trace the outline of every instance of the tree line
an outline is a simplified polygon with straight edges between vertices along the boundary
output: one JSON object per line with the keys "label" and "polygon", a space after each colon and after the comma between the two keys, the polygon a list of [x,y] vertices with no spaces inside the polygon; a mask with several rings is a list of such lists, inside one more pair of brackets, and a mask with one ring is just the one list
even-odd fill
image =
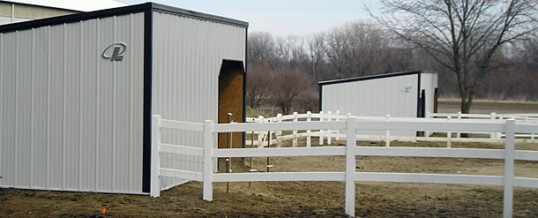
{"label": "tree line", "polygon": [[[441,98],[462,98],[462,111],[469,112],[473,97],[483,99],[536,101],[538,96],[538,36],[535,31],[537,27],[534,15],[524,17],[525,13],[536,11],[533,1],[509,1],[510,5],[500,5],[499,1],[478,0],[472,1],[399,1],[383,1],[386,10],[403,10],[416,20],[410,24],[400,20],[396,22],[394,17],[374,17],[377,21],[367,22],[351,22],[329,30],[303,37],[296,36],[278,37],[266,32],[253,32],[248,35],[247,106],[273,114],[277,112],[286,114],[295,111],[317,111],[319,102],[318,81],[356,77],[394,72],[417,70],[429,70],[438,72],[439,93]],[[445,14],[444,18],[428,10]],[[498,23],[494,23],[491,19],[496,19]],[[513,23],[506,23],[511,18]],[[490,10],[501,10],[494,13]]]}

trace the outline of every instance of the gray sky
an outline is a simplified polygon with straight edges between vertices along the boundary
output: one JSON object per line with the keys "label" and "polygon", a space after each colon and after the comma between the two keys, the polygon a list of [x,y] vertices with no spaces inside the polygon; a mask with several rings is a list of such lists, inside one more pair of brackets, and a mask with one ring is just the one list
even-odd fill
{"label": "gray sky", "polygon": [[[262,31],[269,32],[277,36],[281,36],[294,35],[303,36],[319,32],[325,31],[351,21],[360,21],[369,19],[367,14],[363,9],[363,3],[373,8],[378,7],[377,0],[154,0],[153,2],[196,11],[232,18],[249,22],[249,31]],[[134,4],[146,2],[138,0],[116,0],[128,4]]]}

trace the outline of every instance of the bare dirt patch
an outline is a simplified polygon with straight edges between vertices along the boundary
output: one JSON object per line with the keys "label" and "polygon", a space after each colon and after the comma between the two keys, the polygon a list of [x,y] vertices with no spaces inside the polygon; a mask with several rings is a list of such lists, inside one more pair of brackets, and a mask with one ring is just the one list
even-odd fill
{"label": "bare dirt patch", "polygon": [[[5,189],[0,189],[0,216],[24,217],[28,216],[77,217],[102,216],[103,206],[108,209],[107,216],[189,217],[194,216],[227,217],[289,216],[296,217],[344,217],[344,182],[271,182],[243,183],[231,183],[229,193],[226,193],[226,183],[215,184],[213,202],[202,201],[202,184],[196,181],[162,192],[161,198],[153,198],[146,196],[114,194],[60,192]],[[357,183],[356,215],[362,217],[383,217],[392,216],[415,217],[435,216],[448,217],[497,217],[502,215],[503,193],[502,187],[422,184],[380,183]],[[429,173],[497,175],[503,175],[503,162],[494,160],[457,159],[449,158],[401,158],[379,157],[357,157],[357,172],[406,172]],[[344,171],[346,160],[342,157],[311,157],[293,158],[285,157],[269,159],[274,166],[270,171]],[[514,217],[536,217],[538,213],[538,190],[534,189],[516,188],[514,198]],[[516,166],[516,176],[521,176],[538,178],[538,163],[533,162],[517,161]],[[418,146],[443,147],[443,143],[417,143],[393,142],[392,146]],[[245,164],[237,160],[233,165],[234,172],[249,172],[250,159],[246,159]],[[265,172],[266,158],[254,158],[252,167]],[[453,146],[462,147],[495,148],[501,146],[475,143],[467,144],[460,143]],[[518,149],[538,150],[538,144],[519,144]],[[383,143],[358,142],[362,146],[381,146]],[[336,141],[333,146],[339,146],[342,142]]]}

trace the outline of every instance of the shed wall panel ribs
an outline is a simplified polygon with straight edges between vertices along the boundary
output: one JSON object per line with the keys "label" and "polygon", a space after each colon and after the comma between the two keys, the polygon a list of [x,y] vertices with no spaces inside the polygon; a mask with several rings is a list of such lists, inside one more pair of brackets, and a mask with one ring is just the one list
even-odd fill
{"label": "shed wall panel ribs", "polygon": [[[218,77],[223,59],[245,61],[246,28],[232,25],[156,11],[154,15],[153,38],[153,75],[152,114],[159,114],[165,119],[199,122],[218,119]],[[161,155],[161,166],[165,167],[202,172],[201,158],[184,155],[165,154]],[[182,132],[163,130],[162,137],[163,142],[188,146],[203,147],[202,133]],[[161,187],[167,188],[185,182],[180,180],[168,178],[161,178]]]}
{"label": "shed wall panel ribs", "polygon": [[[0,58],[1,106],[0,119],[1,141],[0,164],[2,180],[0,186],[5,187],[110,192],[141,193],[142,189],[143,71],[143,30],[144,13],[129,14],[36,28],[0,34],[0,47],[2,51]],[[108,46],[116,42],[124,42],[128,46],[122,62],[114,62],[100,58],[101,52]]]}
{"label": "shed wall panel ribs", "polygon": [[[418,74],[405,75],[347,82],[323,85],[322,92],[322,110],[326,112],[330,111],[334,112],[339,110],[341,114],[345,114],[349,113],[355,116],[385,116],[389,114],[393,117],[416,117],[417,107]],[[396,136],[403,135],[413,135],[413,131],[392,131],[391,134]],[[385,131],[362,131],[358,134],[363,134],[384,135]]]}

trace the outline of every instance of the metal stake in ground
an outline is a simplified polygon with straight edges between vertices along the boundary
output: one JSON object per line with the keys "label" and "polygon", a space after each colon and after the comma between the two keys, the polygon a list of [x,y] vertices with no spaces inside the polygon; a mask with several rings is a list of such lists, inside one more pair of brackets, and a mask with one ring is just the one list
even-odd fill
{"label": "metal stake in ground", "polygon": [[[270,165],[270,157],[267,157],[267,163],[266,168],[268,173],[271,170],[269,169],[273,167],[273,165]],[[267,138],[267,147],[270,148],[270,141],[271,135],[270,131],[268,131]],[[270,122],[269,120],[268,122]]]}
{"label": "metal stake in ground", "polygon": [[[231,157],[228,157],[226,160],[226,173],[230,173],[231,171]],[[230,131],[228,134],[227,146],[230,150],[232,147],[232,134]],[[232,118],[231,118],[233,114],[232,113],[228,113],[228,122],[230,123],[232,122]],[[229,193],[229,182],[227,182],[227,185],[226,192]]]}

